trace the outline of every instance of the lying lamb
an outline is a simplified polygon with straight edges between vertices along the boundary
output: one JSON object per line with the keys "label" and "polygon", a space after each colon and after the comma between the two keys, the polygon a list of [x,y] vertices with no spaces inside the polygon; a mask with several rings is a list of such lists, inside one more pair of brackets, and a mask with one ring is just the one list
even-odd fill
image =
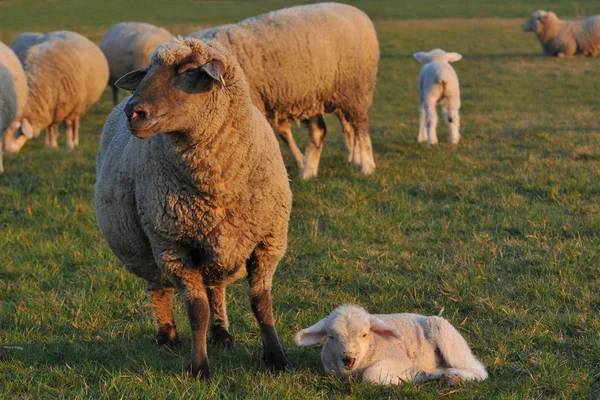
{"label": "lying lamb", "polygon": [[529,19],[523,24],[522,28],[524,32],[534,32],[542,46],[543,51],[545,55],[561,57],[566,57],[575,55],[594,56],[600,55],[600,16],[596,16],[574,21],[568,20],[560,20],[553,11],[537,10],[531,14]]}
{"label": "lying lamb", "polygon": [[295,339],[296,344],[300,346],[308,346],[326,339],[321,354],[322,363],[327,374],[345,377],[362,375],[364,381],[382,384],[396,384],[412,380],[420,382],[431,380],[442,379],[449,383],[472,380],[485,380],[488,375],[484,367],[473,355],[467,343],[457,330],[443,318],[435,316],[428,317],[415,314],[407,314],[371,315],[361,307],[353,305],[344,305],[334,310],[331,314],[314,325],[297,333]]}
{"label": "lying lamb", "polygon": [[458,53],[448,53],[440,49],[434,49],[427,53],[419,52],[413,55],[418,62],[426,64],[421,69],[419,76],[420,102],[419,104],[420,120],[418,139],[419,143],[427,141],[431,146],[438,143],[436,128],[438,120],[436,105],[441,104],[443,115],[450,131],[448,142],[452,144],[458,144],[460,137],[459,131],[460,121],[459,110],[461,105],[460,96],[459,80],[454,69],[449,63],[458,61],[463,57]]}
{"label": "lying lamb", "polygon": [[211,338],[213,342],[231,344],[234,340],[228,330],[225,296],[226,285],[247,275],[251,307],[260,327],[266,365],[278,371],[290,365],[275,330],[271,294],[272,279],[278,263],[285,251],[292,198],[286,171],[275,135],[264,117],[252,103],[246,77],[234,57],[217,42],[178,38],[159,46],[153,54],[149,66],[129,73],[115,83],[120,89],[131,90],[136,93],[113,109],[104,127],[97,159],[96,214],[101,231],[114,253],[129,270],[146,281],[156,325],[156,343],[162,344],[178,340],[172,309],[173,288],[179,289],[186,305],[192,333],[192,359],[187,372],[207,380],[210,375],[206,343],[209,320],[212,314]]}

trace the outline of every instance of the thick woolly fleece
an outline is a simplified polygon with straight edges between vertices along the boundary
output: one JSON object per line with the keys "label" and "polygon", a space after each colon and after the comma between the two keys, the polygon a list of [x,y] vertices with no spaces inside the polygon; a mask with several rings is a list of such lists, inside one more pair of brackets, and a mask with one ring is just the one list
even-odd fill
{"label": "thick woolly fleece", "polygon": [[[17,98],[13,76],[12,75],[6,66],[0,63],[0,133],[4,134],[4,131],[8,129],[16,116],[18,107]],[[4,173],[2,153],[0,151],[0,173]]]}
{"label": "thick woolly fleece", "polygon": [[217,40],[234,53],[247,76],[254,104],[261,110],[275,129],[283,121],[301,121],[316,117],[323,113],[330,113],[337,109],[342,111],[359,136],[365,134],[366,160],[361,160],[363,173],[371,173],[374,169],[368,133],[368,110],[372,102],[379,58],[379,45],[373,24],[365,13],[352,6],[336,3],[319,3],[287,8],[250,18],[235,24],[227,25],[191,34],[191,37]]}
{"label": "thick woolly fleece", "polygon": [[596,56],[600,55],[600,16],[596,16],[574,21],[570,20],[560,20],[553,11],[537,10],[531,14],[529,20],[524,23],[523,28],[524,32],[534,32],[539,40],[545,55],[563,57],[578,55],[589,56]]}
{"label": "thick woolly fleece", "polygon": [[106,86],[109,74],[107,61],[97,45],[78,33],[67,31],[58,31],[46,34],[40,39],[40,43],[33,46],[28,50],[25,62],[25,68],[29,90],[29,97],[22,118],[29,122],[33,130],[33,136],[37,136],[42,129],[58,124],[66,120],[74,120],[84,115],[89,108],[99,100]]}
{"label": "thick woolly fleece", "polygon": [[14,87],[17,97],[17,114],[14,119],[19,118],[23,112],[27,101],[28,93],[27,81],[25,73],[20,61],[12,50],[2,42],[0,42],[0,63],[4,65],[8,69],[12,76],[14,81]]}
{"label": "thick woolly fleece", "polygon": [[[152,57],[149,75],[161,70],[159,66],[186,64],[192,57],[198,65],[217,60],[222,64],[221,78],[207,92],[186,94],[168,85],[163,87],[165,98],[152,98],[160,107],[156,112],[161,122],[173,126],[149,139],[141,140],[132,135],[124,109],[129,100],[124,101],[111,112],[104,127],[97,159],[97,179],[95,199],[97,220],[109,247],[130,271],[147,281],[157,328],[157,343],[161,333],[171,325],[170,340],[175,337],[170,296],[174,282],[188,305],[188,314],[194,333],[196,316],[190,309],[210,298],[213,324],[227,330],[224,291],[227,284],[248,274],[251,300],[268,292],[270,313],[270,287],[275,269],[287,246],[287,232],[292,199],[286,170],[273,132],[266,120],[252,103],[246,79],[235,58],[216,42],[207,43],[192,39],[175,39],[169,43],[160,45]],[[266,312],[265,303],[253,303],[255,314]],[[193,350],[191,372],[196,375],[195,354]],[[143,95],[143,89],[138,89],[132,99]],[[193,339],[193,349],[200,345],[199,340]],[[172,104],[173,96],[185,97]],[[208,372],[201,365],[203,377]]]}
{"label": "thick woolly fleece", "polygon": [[134,70],[148,65],[153,51],[155,50],[158,44],[170,41],[173,37],[171,33],[164,28],[141,22],[121,22],[110,27],[103,37],[100,46],[109,64],[110,74],[108,84],[113,88],[115,104],[119,101],[116,94],[118,90],[114,84],[117,80],[125,74]]}
{"label": "thick woolly fleece", "polygon": [[24,64],[28,50],[33,46],[39,43],[45,34],[37,32],[26,32],[21,34],[14,38],[10,45],[11,48],[14,52],[23,65]]}

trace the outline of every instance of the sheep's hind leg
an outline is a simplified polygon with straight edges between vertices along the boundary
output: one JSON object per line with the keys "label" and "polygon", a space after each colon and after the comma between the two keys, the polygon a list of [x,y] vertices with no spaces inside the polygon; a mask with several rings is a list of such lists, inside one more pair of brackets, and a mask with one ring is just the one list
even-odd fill
{"label": "sheep's hind leg", "polygon": [[75,147],[79,146],[79,142],[80,122],[80,116],[77,116],[74,120],[74,129],[73,142]]}
{"label": "sheep's hind leg", "polygon": [[58,146],[57,137],[58,139],[58,129],[57,125],[50,125],[50,126],[46,128],[45,139],[45,147],[48,148],[57,148]]}
{"label": "sheep's hind leg", "polygon": [[340,109],[336,109],[335,114],[338,118],[340,122],[343,132],[344,136],[344,140],[347,151],[347,162],[355,164],[359,166],[361,162],[360,153],[360,147],[359,143],[352,126],[346,119],[344,113]]}
{"label": "sheep's hind leg", "polygon": [[163,284],[157,283],[148,285],[146,289],[151,301],[156,330],[155,343],[158,345],[162,345],[174,343],[181,343],[176,328],[173,316],[172,302],[174,291],[173,287],[167,287]]}
{"label": "sheep's hind leg", "polygon": [[427,137],[426,116],[425,106],[422,103],[419,107],[419,129],[417,141],[419,143],[423,143],[427,142]]}
{"label": "sheep's hind leg", "polygon": [[281,256],[275,256],[263,248],[257,248],[251,256],[247,263],[248,279],[250,290],[250,302],[253,313],[260,327],[264,353],[263,359],[267,367],[277,371],[281,371],[292,366],[286,355],[280,343],[274,324],[271,290],[272,278],[278,262]]}
{"label": "sheep's hind leg", "polygon": [[291,123],[288,121],[277,124],[275,129],[285,143],[287,144],[291,151],[297,165],[298,171],[302,172],[304,165],[304,156],[297,145],[294,139],[291,127]]}
{"label": "sheep's hind leg", "polygon": [[373,157],[371,138],[368,130],[369,126],[369,118],[367,112],[357,112],[352,115],[346,114],[346,116],[351,123],[355,133],[356,146],[358,145],[360,153],[360,162],[361,168],[360,170],[362,174],[367,175],[374,173],[375,169],[375,163]]}
{"label": "sheep's hind leg", "polygon": [[221,344],[230,346],[234,344],[235,340],[228,330],[228,320],[226,308],[226,295],[225,297],[226,286],[214,287],[207,287],[207,293],[211,310],[212,318],[213,320],[210,329],[210,342],[214,344]]}
{"label": "sheep's hind leg", "polygon": [[438,119],[437,113],[435,107],[435,102],[428,101],[425,104],[426,121],[427,135],[427,141],[429,145],[438,145],[438,140],[436,130]]}
{"label": "sheep's hind leg", "polygon": [[309,179],[317,176],[319,163],[324,141],[327,131],[326,125],[322,115],[318,115],[317,117],[313,117],[307,122],[310,138],[310,142],[305,152],[304,168],[300,176],[303,179]]}

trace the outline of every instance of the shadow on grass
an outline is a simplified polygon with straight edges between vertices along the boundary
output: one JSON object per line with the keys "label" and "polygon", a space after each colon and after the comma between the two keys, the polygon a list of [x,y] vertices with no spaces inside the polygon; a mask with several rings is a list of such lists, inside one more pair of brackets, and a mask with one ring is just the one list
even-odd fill
{"label": "shadow on grass", "polygon": [[[541,58],[546,57],[550,59],[551,58],[539,53],[506,53],[502,54],[463,54],[463,59],[492,59],[515,58]],[[381,53],[381,59],[413,59],[413,54]]]}

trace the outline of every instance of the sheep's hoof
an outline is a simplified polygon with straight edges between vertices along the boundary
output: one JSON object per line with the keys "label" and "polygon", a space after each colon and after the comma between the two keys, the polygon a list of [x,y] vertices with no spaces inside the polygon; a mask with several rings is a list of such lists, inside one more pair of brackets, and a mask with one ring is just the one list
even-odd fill
{"label": "sheep's hoof", "polygon": [[155,337],[155,344],[160,346],[164,345],[173,344],[180,344],[181,340],[176,332],[176,328],[173,324],[168,326],[163,326],[159,328]]}
{"label": "sheep's hoof", "polygon": [[293,366],[287,357],[283,350],[279,352],[275,352],[265,353],[263,357],[266,367],[274,371],[279,371],[292,370]]}
{"label": "sheep's hoof", "polygon": [[442,375],[441,380],[442,383],[448,386],[456,386],[464,382],[463,381],[463,380],[459,375],[446,373]]}
{"label": "sheep's hoof", "polygon": [[373,163],[366,162],[361,164],[361,171],[360,169],[361,174],[366,175],[370,175],[374,173],[375,169],[375,164]]}
{"label": "sheep's hoof", "polygon": [[224,328],[219,326],[217,327],[211,327],[210,343],[214,345],[219,345],[232,346],[235,342],[234,337]]}
{"label": "sheep's hoof", "polygon": [[190,363],[186,369],[186,375],[192,378],[200,379],[205,382],[209,381],[211,376],[210,369],[208,364],[202,365],[194,365],[194,363]]}

